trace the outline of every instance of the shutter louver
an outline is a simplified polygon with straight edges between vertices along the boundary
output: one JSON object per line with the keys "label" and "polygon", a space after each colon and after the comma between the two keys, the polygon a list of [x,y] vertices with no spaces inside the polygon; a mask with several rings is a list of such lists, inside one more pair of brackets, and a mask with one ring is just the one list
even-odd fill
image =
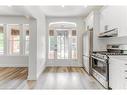
{"label": "shutter louver", "polygon": [[0,32],[3,32],[3,27],[0,26]]}
{"label": "shutter louver", "polygon": [[54,36],[54,30],[49,30],[49,36]]}
{"label": "shutter louver", "polygon": [[72,36],[76,36],[76,30],[72,30]]}
{"label": "shutter louver", "polygon": [[11,35],[19,35],[19,30],[13,29],[11,29]]}

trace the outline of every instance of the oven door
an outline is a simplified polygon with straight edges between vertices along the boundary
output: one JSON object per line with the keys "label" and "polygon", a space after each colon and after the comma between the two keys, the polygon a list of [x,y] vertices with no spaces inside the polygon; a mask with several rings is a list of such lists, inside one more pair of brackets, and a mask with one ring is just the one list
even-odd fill
{"label": "oven door", "polygon": [[109,82],[108,83],[109,78],[108,75],[109,77],[108,73],[109,75],[108,70],[108,60],[107,59],[103,59],[93,56],[92,57],[92,74],[102,85],[106,88],[108,88]]}

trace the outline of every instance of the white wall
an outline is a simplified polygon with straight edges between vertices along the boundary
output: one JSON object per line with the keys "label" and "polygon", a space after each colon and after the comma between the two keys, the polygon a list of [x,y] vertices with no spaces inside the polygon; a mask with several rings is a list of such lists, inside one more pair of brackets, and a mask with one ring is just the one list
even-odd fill
{"label": "white wall", "polygon": [[37,32],[38,30],[37,35],[37,73],[38,71],[37,76],[39,76],[44,69],[45,68],[46,54],[46,24],[45,26],[46,20],[44,15],[41,15],[40,19],[39,17],[38,20],[38,24],[37,22],[38,27],[36,28],[38,29]]}
{"label": "white wall", "polygon": [[29,66],[29,73],[28,80],[36,80],[44,69],[45,68],[46,54],[46,41],[45,34],[46,32],[45,27],[46,29],[45,25],[46,21],[45,20],[45,16],[41,10],[37,7],[26,7],[26,8],[35,19],[36,17],[36,21],[35,22],[31,22],[31,30],[33,30],[32,35],[31,33],[32,38],[31,36],[30,47],[30,57],[29,61],[30,59]]}
{"label": "white wall", "polygon": [[100,14],[98,10],[94,10],[94,22],[93,20],[94,24],[93,29],[94,29],[93,34],[93,51],[101,51],[99,50],[105,51],[105,47],[106,41],[105,40],[98,37],[100,30]]}
{"label": "white wall", "polygon": [[104,47],[106,50],[106,45],[109,44],[127,44],[127,36],[122,36],[124,37],[117,37],[107,38],[103,38],[105,44],[103,44],[103,49]]}
{"label": "white wall", "polygon": [[[78,57],[79,59],[77,63],[73,64],[69,64],[68,63],[69,62],[64,62],[68,64],[64,65],[66,64],[63,63],[63,64],[60,65],[59,63],[54,65],[56,66],[57,64],[57,66],[82,66],[82,33],[83,33],[85,29],[84,22],[82,17],[47,17],[46,21],[47,19],[47,25],[46,23],[47,29],[46,27],[47,31],[46,29],[47,32],[48,33],[48,26],[50,22],[58,22],[62,21],[69,22],[73,22],[77,24],[77,32],[79,33],[78,40],[79,44],[78,45],[78,49],[79,53],[78,51]],[[47,66],[51,66],[52,65],[47,63],[46,62]],[[48,38],[47,40],[47,45],[48,43]],[[49,34],[47,34],[46,38],[48,35]]]}
{"label": "white wall", "polygon": [[28,64],[29,60],[28,56],[0,56],[0,67],[28,67]]}
{"label": "white wall", "polygon": [[30,48],[29,53],[29,58],[28,73],[28,80],[36,80],[37,78],[37,24],[35,23],[37,23],[35,19],[34,21],[30,21],[30,44],[29,42],[30,47],[29,50]]}

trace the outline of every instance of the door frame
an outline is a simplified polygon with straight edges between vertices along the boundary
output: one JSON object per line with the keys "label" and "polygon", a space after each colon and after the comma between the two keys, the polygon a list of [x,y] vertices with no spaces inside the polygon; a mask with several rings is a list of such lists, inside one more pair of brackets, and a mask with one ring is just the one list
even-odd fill
{"label": "door frame", "polygon": [[[79,39],[78,35],[79,35],[76,28],[75,31],[76,29],[77,37],[77,59],[48,59],[48,54],[49,42],[49,38],[48,40],[49,34],[49,30],[51,30],[49,27],[48,30],[46,37],[47,38],[46,43],[47,41],[46,46],[47,46],[46,53],[46,66],[74,66],[78,67],[76,66],[81,67],[81,64],[79,64],[79,57],[78,59],[79,55],[78,52],[79,48],[78,44],[79,46]],[[69,31],[73,30],[75,29],[70,29]],[[55,31],[56,31],[56,29],[52,29]],[[70,50],[69,49],[69,51],[70,51]]]}

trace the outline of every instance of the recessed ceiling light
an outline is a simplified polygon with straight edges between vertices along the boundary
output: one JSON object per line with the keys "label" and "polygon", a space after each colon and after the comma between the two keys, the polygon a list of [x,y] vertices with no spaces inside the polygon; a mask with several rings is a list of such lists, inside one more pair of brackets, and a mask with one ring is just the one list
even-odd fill
{"label": "recessed ceiling light", "polygon": [[88,6],[86,5],[82,6],[85,8]]}
{"label": "recessed ceiling light", "polygon": [[8,7],[14,7],[12,5],[8,5]]}

